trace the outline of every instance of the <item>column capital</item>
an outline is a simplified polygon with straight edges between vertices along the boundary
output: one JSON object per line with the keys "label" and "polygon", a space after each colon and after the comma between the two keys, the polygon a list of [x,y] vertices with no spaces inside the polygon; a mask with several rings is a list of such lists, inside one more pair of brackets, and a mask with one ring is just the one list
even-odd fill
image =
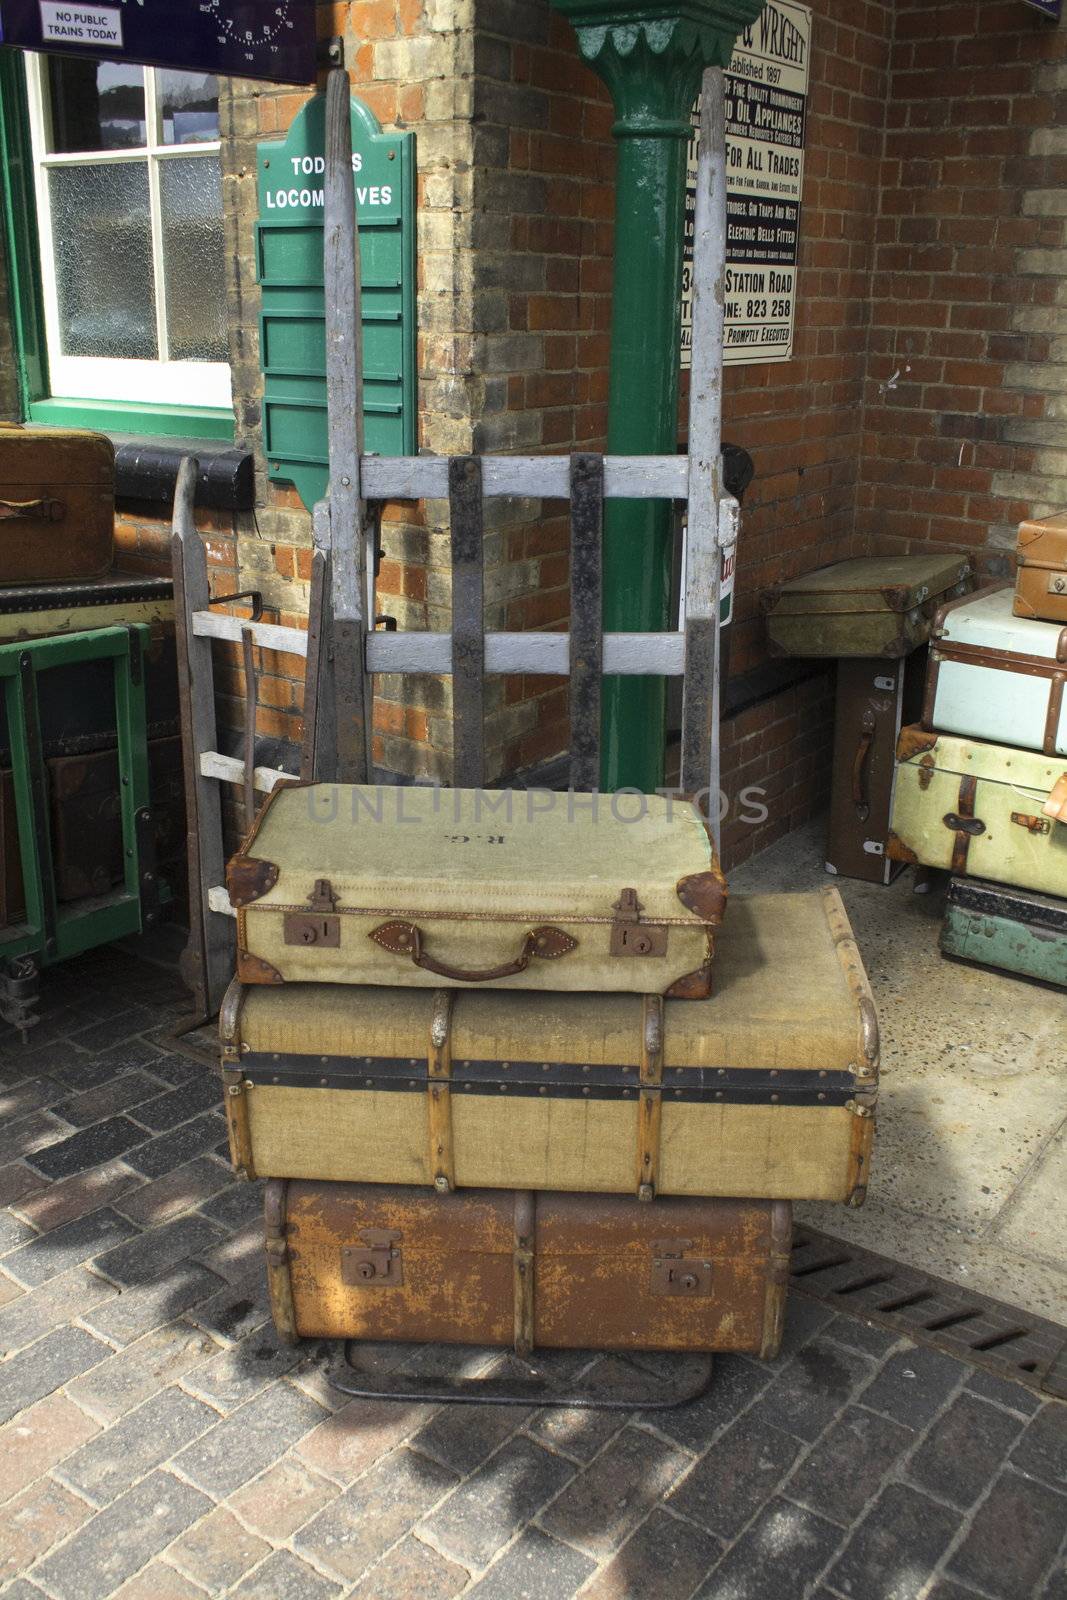
{"label": "column capital", "polygon": [[765,0],[551,0],[551,4],[574,24],[582,57],[609,87],[618,118],[614,131],[617,137],[650,136],[689,138],[690,115],[706,66],[728,66],[737,36],[759,16]]}

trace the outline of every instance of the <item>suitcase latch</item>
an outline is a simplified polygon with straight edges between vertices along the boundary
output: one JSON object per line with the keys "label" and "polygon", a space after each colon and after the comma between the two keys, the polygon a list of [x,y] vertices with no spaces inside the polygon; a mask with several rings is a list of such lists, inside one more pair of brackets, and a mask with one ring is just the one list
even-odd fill
{"label": "suitcase latch", "polygon": [[1036,815],[1018,812],[1011,812],[1011,822],[1024,828],[1033,835],[1047,835],[1051,830],[1051,823],[1049,819]]}
{"label": "suitcase latch", "polygon": [[313,892],[309,899],[307,911],[285,913],[284,922],[284,944],[312,946],[319,948],[340,948],[340,917],[335,914],[338,900],[328,879],[318,879],[315,883]]}
{"label": "suitcase latch", "polygon": [[686,1257],[684,1252],[692,1248],[694,1242],[690,1239],[652,1241],[653,1257],[650,1288],[653,1295],[680,1297],[708,1297],[712,1291],[712,1271],[710,1261]]}
{"label": "suitcase latch", "polygon": [[362,1244],[343,1246],[341,1252],[341,1279],[349,1287],[391,1288],[403,1285],[403,1271],[402,1254],[397,1245],[402,1236],[398,1231],[367,1228],[362,1231]]}
{"label": "suitcase latch", "polygon": [[627,888],[622,890],[619,901],[613,907],[616,915],[612,927],[610,942],[610,954],[614,957],[665,957],[667,950],[668,929],[664,927],[645,924],[641,920],[641,905],[635,889]]}

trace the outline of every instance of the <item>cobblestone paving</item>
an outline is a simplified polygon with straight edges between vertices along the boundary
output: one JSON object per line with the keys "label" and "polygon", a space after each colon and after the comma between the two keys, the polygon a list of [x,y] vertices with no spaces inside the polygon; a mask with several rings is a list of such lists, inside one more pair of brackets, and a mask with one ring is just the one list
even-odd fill
{"label": "cobblestone paving", "polygon": [[[685,1410],[644,1415],[344,1402],[324,1378],[332,1352],[279,1348],[266,1311],[258,1189],[231,1181],[214,1075],[165,1046],[186,998],[168,976],[113,951],[88,957],[46,978],[42,1022],[25,1048],[6,1035],[0,1044],[0,1583],[3,1600],[192,1600],[206,1594],[244,1600],[444,1600],[460,1594],[486,1600],[832,1600],[1066,1600],[1067,1408],[794,1295],[783,1357],[773,1365],[722,1357],[710,1394]],[[429,1357],[371,1349],[371,1360],[425,1362]]]}

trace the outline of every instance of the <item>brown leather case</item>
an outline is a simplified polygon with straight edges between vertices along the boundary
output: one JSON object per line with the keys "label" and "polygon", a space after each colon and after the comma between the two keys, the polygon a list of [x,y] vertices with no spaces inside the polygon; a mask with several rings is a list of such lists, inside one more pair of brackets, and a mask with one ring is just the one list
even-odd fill
{"label": "brown leather case", "polygon": [[537,1347],[613,1350],[743,1351],[771,1358],[780,1348],[791,1244],[791,1207],[785,1202],[665,1199],[646,1205],[628,1197],[491,1190],[443,1195],[401,1187],[274,1179],[266,1187],[266,1245],[272,1310],[278,1332],[290,1343],[302,1337],[513,1346],[524,1354]]}
{"label": "brown leather case", "polygon": [[114,558],[115,464],[113,444],[105,435],[73,430],[26,428],[7,424],[0,425],[0,585],[97,579],[109,571]]}
{"label": "brown leather case", "polygon": [[904,658],[892,661],[876,658],[840,659],[838,667],[832,788],[826,855],[826,869],[842,876],[887,885],[904,867],[888,859],[885,848],[888,838],[897,741],[902,727],[921,715],[927,652],[925,647]]}
{"label": "brown leather case", "polygon": [[1013,613],[1020,617],[1067,623],[1067,512],[1047,518],[1024,522],[1020,525],[1017,548],[1018,565]]}
{"label": "brown leather case", "polygon": [[[51,803],[53,857],[57,899],[64,903],[106,893],[123,879],[124,867],[117,751],[112,749],[85,755],[52,758],[47,762]],[[157,862],[161,866],[178,859],[184,839],[184,802],[180,735],[148,742],[150,792],[155,830]]]}

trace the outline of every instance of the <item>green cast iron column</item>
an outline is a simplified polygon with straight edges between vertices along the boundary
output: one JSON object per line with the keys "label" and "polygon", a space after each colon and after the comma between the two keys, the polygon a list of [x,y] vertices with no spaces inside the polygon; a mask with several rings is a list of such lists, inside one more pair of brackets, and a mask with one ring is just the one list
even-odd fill
{"label": "green cast iron column", "polygon": [[[682,239],[686,157],[692,109],[706,66],[728,65],[737,36],[762,12],[764,0],[550,0],[575,26],[582,58],[603,78],[614,100],[618,154],[608,442],[610,454],[673,454],[677,447]],[[605,518],[604,630],[650,632],[670,629],[669,595],[674,523],[669,501],[608,501]],[[662,678],[615,677],[604,683],[602,785],[605,791],[628,787],[651,793],[662,783],[665,739],[665,682]]]}

